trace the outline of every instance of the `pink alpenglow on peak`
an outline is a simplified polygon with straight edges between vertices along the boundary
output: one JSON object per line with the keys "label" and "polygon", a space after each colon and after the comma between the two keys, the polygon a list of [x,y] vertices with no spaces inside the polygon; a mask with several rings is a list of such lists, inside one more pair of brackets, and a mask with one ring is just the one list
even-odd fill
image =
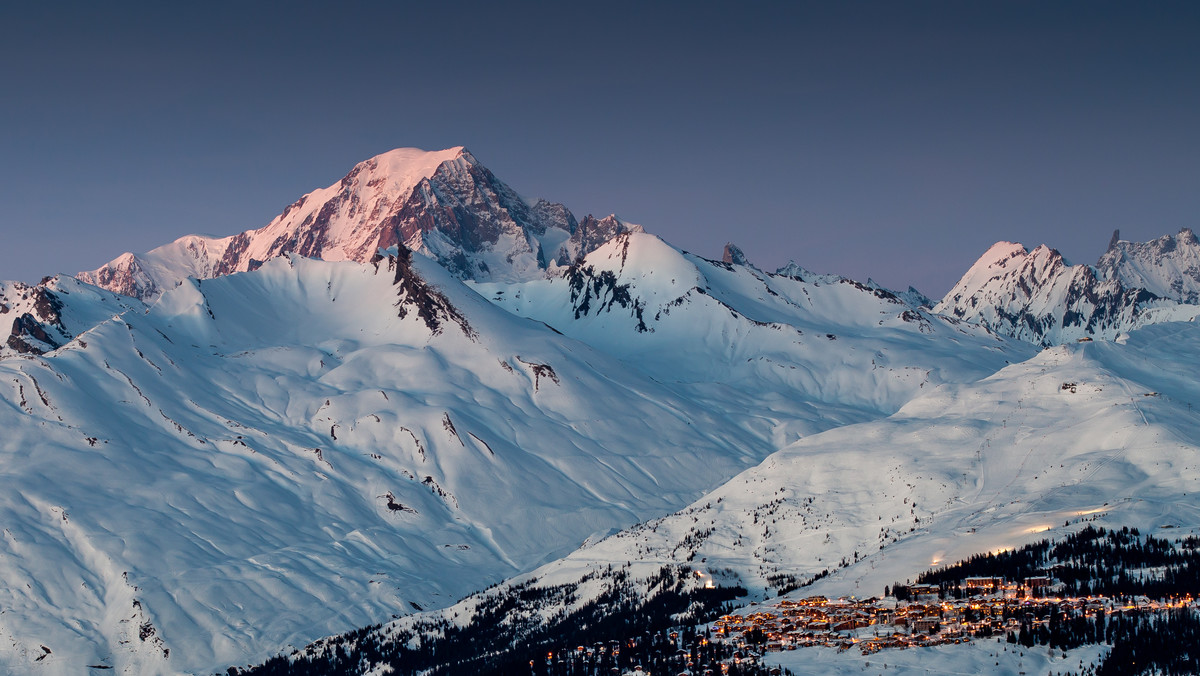
{"label": "pink alpenglow on peak", "polygon": [[271,258],[290,253],[323,260],[367,262],[379,249],[401,244],[438,262],[460,278],[478,281],[518,281],[542,278],[596,248],[613,235],[630,229],[615,219],[579,223],[565,206],[544,200],[528,201],[497,178],[463,147],[430,152],[412,148],[395,149],[357,164],[339,183],[305,194],[265,226],[225,237],[190,235],[144,254],[125,254],[98,269],[80,273],[78,278],[117,293],[150,301],[189,277],[204,279],[256,269]]}

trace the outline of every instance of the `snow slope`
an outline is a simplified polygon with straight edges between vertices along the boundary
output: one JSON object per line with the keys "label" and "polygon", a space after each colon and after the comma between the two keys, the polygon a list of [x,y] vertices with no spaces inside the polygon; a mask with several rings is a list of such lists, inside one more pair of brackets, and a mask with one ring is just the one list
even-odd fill
{"label": "snow slope", "polygon": [[596,546],[653,551],[662,559],[707,520],[714,533],[684,549],[713,568],[730,567],[763,589],[766,573],[805,577],[843,562],[860,562],[819,582],[809,593],[874,595],[898,578],[902,580],[926,568],[981,552],[1012,547],[1078,527],[1082,517],[1152,530],[1163,525],[1200,526],[1200,471],[1200,415],[1192,409],[1200,400],[1200,383],[1173,366],[1200,358],[1200,327],[1193,323],[1154,326],[1132,333],[1127,344],[1093,343],[1054,347],[977,383],[943,386],[910,402],[888,419],[835,429],[790,445],[674,517],[649,525]]}
{"label": "snow slope", "polygon": [[768,576],[782,574],[803,578],[846,562],[861,562],[824,580],[810,593],[879,594],[885,584],[914,575],[927,567],[980,552],[1013,547],[1077,525],[1081,516],[1102,514],[1103,522],[1147,528],[1200,525],[1200,501],[1192,498],[1200,488],[1200,416],[1192,407],[1200,401],[1200,382],[1172,366],[1200,358],[1200,325],[1185,323],[1154,326],[1133,333],[1126,344],[1094,343],[1055,347],[976,383],[943,386],[915,399],[887,419],[837,428],[790,445],[674,516],[642,525],[572,555],[579,560],[614,560],[636,551],[645,562],[705,560],[710,568],[732,568],[759,590],[770,587]]}
{"label": "snow slope", "polygon": [[[880,595],[884,586],[915,577],[919,572],[982,552],[1012,548],[1047,537],[1054,538],[1091,524],[1196,532],[1200,527],[1200,412],[1200,385],[1189,371],[1177,367],[1200,359],[1200,325],[1191,322],[1151,326],[1131,333],[1124,343],[1088,343],[1057,346],[975,383],[944,385],[916,398],[886,419],[832,429],[791,444],[673,515],[640,524],[439,612],[402,619],[374,632],[386,638],[437,618],[459,623],[488,600],[524,583],[549,590],[563,584],[577,588],[564,606],[540,609],[544,617],[583,606],[600,590],[590,580],[613,565],[634,578],[648,578],[663,565],[688,565],[699,571],[698,582],[741,583],[759,600],[808,581],[791,595]],[[1004,662],[1004,668],[1050,664],[1044,651],[1033,651],[1025,661],[993,655],[985,645],[871,656],[872,666],[887,662],[904,673],[926,673],[931,658],[951,671],[972,672],[984,658]],[[799,652],[778,657],[791,667],[816,659],[812,673],[858,672],[866,665],[859,653]]]}
{"label": "snow slope", "polygon": [[[451,291],[468,324],[465,329],[446,314],[436,335],[416,308],[398,318],[392,270],[363,265],[279,258],[257,273],[184,284],[166,294],[148,315],[131,314],[101,324],[45,358],[0,361],[6,405],[2,410],[5,496],[0,506],[7,544],[0,560],[7,581],[0,630],[11,669],[27,670],[46,644],[53,652],[36,664],[47,673],[75,673],[82,662],[106,664],[136,673],[203,671],[284,645],[446,601],[570,548],[591,533],[635,522],[696,495],[754,457],[735,428],[703,436],[691,426],[688,404],[661,387],[538,325],[509,317],[464,289],[436,265],[418,257],[412,265]],[[703,462],[683,473],[678,446]]]}
{"label": "snow slope", "polygon": [[[0,596],[0,663],[20,672],[75,673],[81,663],[107,665],[128,673],[187,673],[214,669],[416,609],[446,606],[455,598],[568,553],[583,541],[679,508],[793,439],[849,422],[877,418],[937,382],[975,379],[1028,352],[1026,347],[929,317],[901,318],[907,307],[879,291],[847,283],[803,291],[798,282],[685,256],[653,237],[634,233],[614,241],[628,259],[621,275],[640,269],[638,297],[665,300],[681,284],[698,299],[675,306],[643,334],[620,312],[575,315],[566,278],[513,288],[566,295],[558,327],[520,318],[478,295],[434,261],[406,252],[368,264],[282,257],[250,272],[179,284],[151,307],[102,321],[46,355],[16,355],[0,361],[2,490],[0,518],[6,529],[0,567],[9,583]],[[813,331],[836,314],[838,330],[882,330],[884,348],[868,350],[866,338]],[[598,337],[609,329],[634,337],[630,344]],[[687,359],[664,360],[673,340]],[[617,267],[613,248],[595,259]],[[733,311],[728,300],[763,320]],[[810,317],[802,330],[785,323]]]}

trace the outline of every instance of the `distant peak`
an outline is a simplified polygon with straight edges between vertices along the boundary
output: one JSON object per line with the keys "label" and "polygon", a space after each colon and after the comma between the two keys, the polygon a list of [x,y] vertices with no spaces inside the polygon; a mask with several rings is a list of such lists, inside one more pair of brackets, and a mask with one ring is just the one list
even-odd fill
{"label": "distant peak", "polygon": [[789,260],[787,264],[777,269],[775,274],[779,276],[788,277],[802,281],[806,280],[814,274],[802,267],[793,260]]}
{"label": "distant peak", "polygon": [[723,252],[722,261],[726,263],[745,266],[752,266],[741,249],[731,242],[727,242]]}
{"label": "distant peak", "polygon": [[1116,248],[1118,243],[1120,240],[1120,234],[1119,229],[1114,229],[1113,233],[1108,246],[1108,250],[1112,250]]}
{"label": "distant peak", "polygon": [[1020,243],[1005,241],[1001,241],[992,245],[980,258],[977,262],[974,267],[1002,264],[1011,259],[1025,256],[1030,252]]}

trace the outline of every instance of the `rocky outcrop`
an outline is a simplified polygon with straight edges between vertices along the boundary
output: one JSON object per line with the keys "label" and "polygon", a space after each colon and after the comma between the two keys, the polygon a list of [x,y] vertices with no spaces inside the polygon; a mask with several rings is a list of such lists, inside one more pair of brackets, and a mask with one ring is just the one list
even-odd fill
{"label": "rocky outcrop", "polygon": [[[401,244],[391,250],[386,257],[388,269],[395,272],[393,284],[397,289],[398,300],[395,306],[401,319],[406,318],[412,311],[418,316],[433,335],[440,334],[446,324],[457,325],[464,335],[474,338],[475,334],[467,320],[451,303],[444,295],[425,281],[412,266],[412,251]],[[380,253],[372,261],[376,266],[385,259]]]}
{"label": "rocky outcrop", "polygon": [[729,264],[735,265],[752,266],[742,250],[731,242],[726,244],[723,251],[722,262]]}
{"label": "rocky outcrop", "polygon": [[627,233],[644,233],[642,226],[625,222],[611,214],[601,219],[597,219],[590,214],[577,224],[570,237],[558,250],[554,260],[560,266],[569,266],[578,262],[585,256],[616,236]]}
{"label": "rocky outcrop", "polygon": [[0,353],[9,350],[24,354],[44,354],[64,345],[80,334],[115,314],[137,307],[145,307],[135,301],[82,283],[72,277],[57,276],[45,278],[35,286],[19,282],[0,282],[0,322],[11,322],[9,335],[0,340]]}

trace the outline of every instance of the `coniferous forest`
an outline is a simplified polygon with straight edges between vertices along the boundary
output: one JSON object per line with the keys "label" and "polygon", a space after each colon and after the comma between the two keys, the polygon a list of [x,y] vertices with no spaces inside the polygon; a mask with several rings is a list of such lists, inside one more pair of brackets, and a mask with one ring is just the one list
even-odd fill
{"label": "coniferous forest", "polygon": [[392,634],[376,625],[313,645],[301,653],[274,658],[255,668],[228,670],[240,676],[291,676],[361,674],[365,665],[389,664],[395,674],[478,675],[527,674],[543,676],[625,673],[641,666],[650,673],[704,673],[707,668],[721,674],[720,662],[728,662],[726,674],[749,676],[767,676],[769,669],[740,658],[736,648],[712,641],[696,627],[731,609],[733,600],[747,593],[741,587],[692,588],[690,567],[664,567],[647,580],[633,580],[624,567],[590,574],[583,582],[603,582],[604,593],[544,623],[538,609],[571,605],[577,585],[538,587],[534,579],[502,594],[491,595],[463,625],[442,620],[425,622]]}
{"label": "coniferous forest", "polygon": [[1140,535],[1137,529],[1124,528],[1113,530],[1089,526],[1059,542],[1042,541],[1017,549],[994,554],[980,554],[958,563],[921,574],[917,579],[920,584],[939,584],[949,593],[960,593],[957,582],[968,577],[1001,577],[1011,580],[1043,575],[1052,577],[1062,584],[1061,594],[1067,596],[1101,595],[1112,597],[1144,596],[1161,600],[1176,595],[1200,595],[1200,539],[1193,537],[1184,538],[1175,543],[1166,539]]}

